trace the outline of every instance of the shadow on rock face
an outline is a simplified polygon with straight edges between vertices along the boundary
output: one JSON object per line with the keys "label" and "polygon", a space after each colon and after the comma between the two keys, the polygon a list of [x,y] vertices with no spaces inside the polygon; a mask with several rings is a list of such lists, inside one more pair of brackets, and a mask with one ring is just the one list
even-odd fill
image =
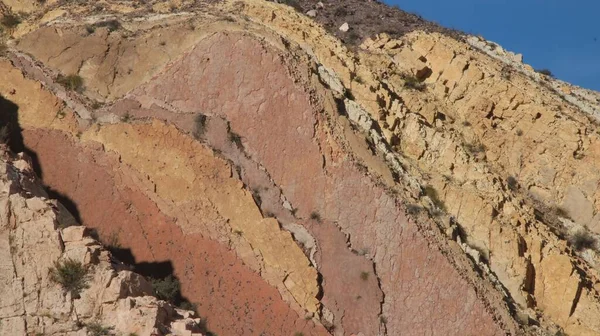
{"label": "shadow on rock face", "polygon": [[[25,153],[31,160],[31,164],[34,171],[39,178],[43,180],[43,171],[37,153],[25,146],[21,127],[19,123],[18,113],[19,107],[13,102],[0,95],[0,130],[5,127],[7,134],[7,143],[13,153]],[[77,223],[81,224],[81,218],[76,204],[69,198],[65,195],[51,188],[46,187],[49,198],[58,200],[70,213]]]}
{"label": "shadow on rock face", "polygon": [[[148,278],[152,282],[155,293],[158,297],[186,310],[196,310],[195,305],[181,295],[179,279],[174,274],[174,268],[171,261],[149,262],[137,263],[131,249],[121,247],[108,241],[103,244],[109,250],[115,258],[115,264],[120,264],[122,268],[129,269]],[[32,167],[39,178],[43,180],[43,171],[37,153],[25,146],[21,127],[19,123],[19,106],[13,102],[0,95],[0,142],[5,142],[13,153],[24,153],[30,158]],[[66,226],[82,224],[77,204],[68,197],[60,192],[49,187],[45,187],[49,198],[58,200],[62,206],[73,216]],[[213,334],[206,328],[206,320],[199,326],[197,331],[209,335]],[[92,229],[89,234],[97,240],[101,241],[97,232]],[[64,224],[59,219],[59,223]]]}
{"label": "shadow on rock face", "polygon": [[180,283],[178,278],[174,274],[174,270],[173,263],[169,260],[165,261],[147,262],[143,262],[137,263],[131,249],[129,248],[122,248],[117,241],[112,242],[110,237],[107,239],[102,239],[97,230],[93,229],[88,229],[90,236],[99,241],[101,241],[105,248],[109,250],[114,258],[114,263],[117,264],[116,269],[127,269],[144,276],[152,282],[155,290],[160,292],[169,291],[167,297],[161,297],[160,293],[156,293],[158,297],[167,301],[181,308],[191,310],[196,310],[195,306],[186,298],[182,296],[180,289]]}
{"label": "shadow on rock face", "polygon": [[7,138],[5,139],[13,152],[24,152],[23,136],[22,138],[21,128],[18,121],[18,106],[11,101],[6,99],[0,94],[0,128],[5,129],[7,133]]}

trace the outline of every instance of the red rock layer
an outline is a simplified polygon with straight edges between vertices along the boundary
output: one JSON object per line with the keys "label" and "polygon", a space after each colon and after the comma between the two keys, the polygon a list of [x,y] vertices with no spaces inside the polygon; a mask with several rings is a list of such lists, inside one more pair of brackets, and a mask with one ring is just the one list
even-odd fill
{"label": "red rock layer", "polygon": [[316,335],[327,334],[322,327],[317,327],[290,309],[280,296],[277,290],[262,280],[260,276],[249,269],[228,248],[197,234],[183,235],[175,219],[164,216],[153,202],[147,198],[123,172],[128,168],[119,165],[117,158],[103,151],[101,147],[93,148],[77,144],[65,134],[58,131],[29,129],[23,132],[26,145],[37,154],[45,184],[75,202],[82,221],[86,226],[97,229],[101,237],[108,241],[116,236],[122,248],[131,250],[137,262],[155,262],[172,261],[176,276],[181,280],[183,295],[198,305],[199,313],[208,320],[208,328],[220,335],[292,335],[297,332],[302,332],[306,335]]}
{"label": "red rock layer", "polygon": [[[308,217],[311,212],[318,211],[327,226],[335,223],[344,233],[349,234],[353,249],[367,251],[373,255],[385,298],[383,315],[389,335],[410,334],[455,335],[498,335],[503,333],[477,296],[473,288],[463,279],[437,247],[429,245],[426,239],[419,233],[415,224],[408,220],[394,198],[385,193],[382,187],[377,186],[354,165],[321,125],[326,117],[314,112],[307,91],[291,79],[279,56],[246,35],[220,33],[199,43],[190,54],[174,64],[163,74],[137,93],[142,101],[151,98],[167,102],[183,112],[201,112],[223,117],[230,121],[232,130],[241,135],[246,151],[267,170],[271,177],[298,211],[300,217]],[[326,284],[331,277],[344,277],[351,282],[359,282],[361,275],[347,272],[343,259],[328,255],[337,249],[328,243],[336,244],[329,236],[328,230],[313,230],[313,234],[328,256],[321,258],[320,270],[328,273],[324,280]],[[378,323],[371,318],[360,322],[356,315],[347,324],[371,335]],[[346,311],[361,310],[360,305],[342,297],[350,295],[357,298],[362,292],[350,293],[335,293],[338,303],[344,302]],[[345,286],[340,279],[330,279],[338,286]]]}

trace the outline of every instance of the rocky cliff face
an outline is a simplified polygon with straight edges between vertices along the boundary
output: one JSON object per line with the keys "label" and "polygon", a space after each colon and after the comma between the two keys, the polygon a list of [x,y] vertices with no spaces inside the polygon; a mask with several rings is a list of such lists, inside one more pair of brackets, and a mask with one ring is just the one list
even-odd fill
{"label": "rocky cliff face", "polygon": [[0,251],[2,258],[0,287],[3,294],[0,300],[0,334],[6,335],[105,335],[114,333],[128,335],[200,335],[201,320],[194,317],[194,312],[177,309],[164,301],[157,300],[153,295],[152,285],[144,277],[127,270],[120,270],[108,251],[86,233],[86,228],[82,226],[65,226],[58,215],[60,205],[54,200],[49,200],[28,162],[22,155],[10,155],[2,145],[0,157]]}
{"label": "rocky cliff face", "polygon": [[[5,32],[11,37],[0,65],[1,120],[12,123],[11,147],[29,152],[45,185],[82,224],[97,231],[102,241],[116,240],[134,256],[129,262],[139,264],[169,260],[182,284],[182,294],[196,304],[210,329],[221,335],[466,335],[541,334],[600,335],[598,281],[595,235],[600,232],[597,157],[598,94],[537,74],[517,56],[482,38],[462,36],[394,10],[389,16],[398,29],[374,35],[379,27],[358,21],[350,3],[345,14],[334,9],[337,3],[297,4],[307,16],[286,5],[256,0],[211,3],[188,1],[106,1],[92,6],[81,3],[4,1],[4,16],[19,10],[31,13]],[[337,30],[339,16],[350,22],[348,33]]]}

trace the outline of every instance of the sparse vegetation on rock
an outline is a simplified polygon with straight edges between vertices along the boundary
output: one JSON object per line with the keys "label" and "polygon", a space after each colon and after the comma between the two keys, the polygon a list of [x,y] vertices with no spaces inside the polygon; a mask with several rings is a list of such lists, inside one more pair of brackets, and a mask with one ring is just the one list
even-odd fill
{"label": "sparse vegetation on rock", "polygon": [[88,332],[88,336],[105,336],[114,335],[114,331],[113,333],[114,328],[112,327],[107,327],[103,325],[99,322],[95,321],[86,325]]}
{"label": "sparse vegetation on rock", "polygon": [[424,193],[432,202],[439,210],[443,211],[447,210],[446,209],[444,202],[439,198],[439,195],[437,191],[433,186],[430,185],[425,187],[423,191]]}
{"label": "sparse vegetation on rock", "polygon": [[550,69],[541,68],[543,69],[537,69],[535,70],[536,72],[549,77],[553,78],[554,76]]}
{"label": "sparse vegetation on rock", "polygon": [[518,183],[517,179],[513,176],[508,176],[506,180],[507,185],[508,189],[514,192],[515,191],[518,189]]}
{"label": "sparse vegetation on rock", "polygon": [[206,124],[207,118],[205,115],[201,114],[197,114],[194,118],[194,127],[193,134],[194,138],[199,139],[204,135],[206,128]]}
{"label": "sparse vegetation on rock", "polygon": [[151,279],[151,282],[155,296],[159,299],[169,302],[173,302],[177,299],[180,294],[180,282],[175,278],[171,275],[161,279]]}
{"label": "sparse vegetation on rock", "polygon": [[312,211],[310,215],[310,219],[311,219],[319,223],[321,223],[321,217],[319,213],[315,211]]}
{"label": "sparse vegetation on rock", "polygon": [[233,143],[237,148],[242,149],[243,149],[242,138],[241,136],[234,132],[230,130],[228,134],[228,137],[229,141]]}
{"label": "sparse vegetation on rock", "polygon": [[406,207],[407,213],[410,215],[414,215],[412,216],[419,214],[422,209],[419,205],[413,204],[408,204]]}
{"label": "sparse vegetation on rock", "polygon": [[132,117],[130,113],[128,112],[127,112],[121,117],[121,121],[124,122],[128,122],[130,121]]}
{"label": "sparse vegetation on rock", "polygon": [[[298,14],[276,2],[235,2],[198,8],[199,2],[86,3],[54,2],[44,20],[31,16],[10,39],[10,58],[0,60],[1,119],[6,109],[20,124],[12,122],[11,145],[27,148],[58,195],[87,224],[106,234],[122,227],[127,250],[161,274],[174,267],[189,298],[200,304],[220,332],[235,335],[249,330],[270,335],[319,334],[334,320],[340,332],[360,329],[366,335],[397,335],[414,327],[449,335],[458,330],[465,334],[517,334],[530,319],[514,319],[521,309],[532,309],[535,328],[558,323],[567,330],[600,328],[586,317],[600,315],[600,304],[586,260],[596,256],[589,238],[569,237],[573,227],[597,223],[599,195],[595,190],[598,137],[575,102],[586,95],[594,107],[595,95],[537,74],[518,57],[489,41],[481,49],[466,36],[454,40],[419,18],[397,10],[377,10],[378,1],[312,2],[305,0],[283,1],[303,11]],[[153,280],[154,290],[164,300],[182,302],[179,283],[173,278]],[[73,84],[64,77],[62,85],[81,94],[66,93],[47,76],[61,72],[82,74],[87,81]],[[89,271],[107,270],[107,252],[87,244],[94,264]],[[113,19],[124,24],[118,33],[108,31],[93,22]],[[564,204],[574,218],[569,222],[558,216],[549,204]],[[104,275],[95,273],[81,299],[87,301]],[[76,254],[77,241],[54,254],[53,260]],[[309,322],[290,317],[305,310]],[[579,280],[578,292],[561,289]],[[547,205],[542,209],[531,205],[534,198]],[[568,101],[561,101],[549,87],[557,89]],[[481,258],[491,258],[490,267],[481,267]],[[107,103],[94,113],[94,100]],[[128,110],[136,116],[136,123],[125,124],[129,119]],[[125,270],[110,280],[128,279]],[[419,321],[405,318],[418,310]],[[407,287],[416,299],[405,300]],[[149,283],[138,277],[147,294]],[[211,112],[209,121],[197,111]],[[220,306],[234,315],[220,314]],[[553,318],[568,313],[568,319]],[[145,308],[142,297],[134,297]]]}
{"label": "sparse vegetation on rock", "polygon": [[9,29],[15,28],[15,27],[21,23],[21,19],[18,15],[10,13],[9,14],[5,14],[3,18],[1,19],[0,20],[0,24],[5,27]]}
{"label": "sparse vegetation on rock", "polygon": [[115,31],[121,28],[121,24],[118,20],[112,19],[110,20],[108,20],[95,23],[95,26],[98,27],[105,27],[111,32]]}
{"label": "sparse vegetation on rock", "polygon": [[78,75],[74,74],[69,75],[65,76],[61,74],[60,73],[56,79],[56,82],[60,84],[66,88],[66,89],[78,92],[82,91],[84,82],[82,77]]}
{"label": "sparse vegetation on rock", "polygon": [[65,291],[69,291],[73,297],[78,297],[81,291],[87,287],[87,269],[81,262],[70,259],[67,259],[61,262],[57,261],[54,266],[54,267],[49,270],[51,280],[61,285]]}
{"label": "sparse vegetation on rock", "polygon": [[404,77],[405,82],[404,83],[404,87],[415,90],[420,91],[424,91],[426,87],[426,84],[419,80],[417,77],[408,75]]}
{"label": "sparse vegetation on rock", "polygon": [[576,231],[569,236],[568,240],[572,247],[577,251],[581,251],[585,249],[596,249],[597,240],[590,232],[585,229],[581,229]]}
{"label": "sparse vegetation on rock", "polygon": [[555,212],[556,216],[561,217],[567,219],[571,219],[570,214],[569,216],[568,210],[561,206],[558,206],[554,207],[554,214]]}
{"label": "sparse vegetation on rock", "polygon": [[466,151],[470,154],[474,156],[476,156],[481,153],[484,153],[486,149],[484,144],[480,143],[482,142],[477,141],[470,143],[466,143],[463,145]]}

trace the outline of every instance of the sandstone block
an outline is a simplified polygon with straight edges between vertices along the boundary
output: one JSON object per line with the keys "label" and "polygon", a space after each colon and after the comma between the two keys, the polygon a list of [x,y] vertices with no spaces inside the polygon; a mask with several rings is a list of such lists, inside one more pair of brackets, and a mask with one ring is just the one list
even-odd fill
{"label": "sandstone block", "polygon": [[71,226],[62,230],[61,233],[62,238],[65,243],[71,242],[82,241],[85,236],[86,228],[83,226]]}

